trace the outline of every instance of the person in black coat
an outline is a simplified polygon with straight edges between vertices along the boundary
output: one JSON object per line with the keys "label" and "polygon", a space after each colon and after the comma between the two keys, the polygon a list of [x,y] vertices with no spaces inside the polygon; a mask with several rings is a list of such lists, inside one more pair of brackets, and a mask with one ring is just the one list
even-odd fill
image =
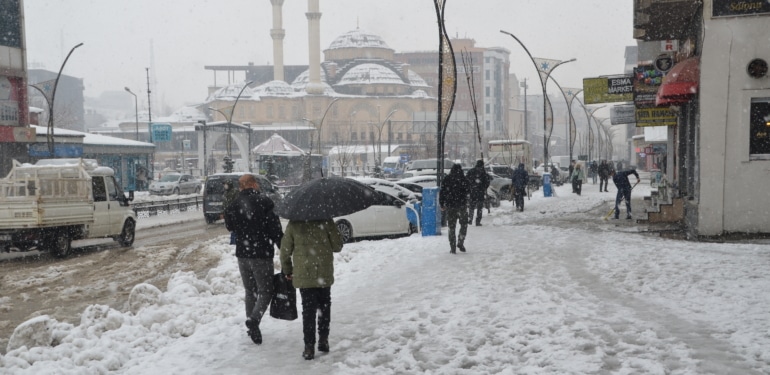
{"label": "person in black coat", "polygon": [[602,160],[598,168],[598,172],[600,180],[600,192],[607,192],[608,178],[612,169],[607,163],[606,160]]}
{"label": "person in black coat", "polygon": [[516,208],[520,211],[523,211],[523,198],[526,193],[526,188],[529,181],[529,177],[524,164],[520,163],[517,169],[513,172],[512,179],[513,194]]}
{"label": "person in black coat", "polygon": [[[462,168],[459,164],[455,164],[451,169],[450,173],[442,180],[439,192],[439,202],[440,208],[443,214],[447,215],[449,230],[450,253],[455,254],[457,249],[465,253],[464,241],[467,233],[468,217],[468,212],[467,203],[470,190],[468,181],[463,173]],[[460,229],[459,234],[456,238],[456,227],[458,220],[460,223]]]}
{"label": "person in black coat", "polygon": [[246,324],[248,333],[254,344],[262,344],[262,338],[259,326],[261,320],[272,299],[274,266],[273,262],[275,245],[279,247],[283,233],[279,218],[273,211],[274,205],[271,199],[259,193],[259,185],[255,177],[249,173],[239,178],[239,186],[240,192],[224,210],[225,225],[228,230],[235,233],[236,241],[236,255],[242,280],[245,290]]}
{"label": "person in black coat", "polygon": [[626,219],[632,219],[631,208],[631,193],[632,187],[627,176],[634,174],[637,179],[637,185],[640,181],[640,177],[635,169],[624,171],[610,171],[614,183],[618,191],[616,197],[614,212],[614,219],[619,219],[619,204],[624,198],[626,202],[627,214]]}
{"label": "person in black coat", "polygon": [[469,206],[468,223],[473,222],[474,215],[474,211],[476,211],[476,217],[475,226],[481,226],[481,222],[484,203],[486,196],[486,192],[491,180],[490,176],[486,173],[483,160],[477,160],[475,167],[469,170],[466,175],[470,187],[469,202]]}

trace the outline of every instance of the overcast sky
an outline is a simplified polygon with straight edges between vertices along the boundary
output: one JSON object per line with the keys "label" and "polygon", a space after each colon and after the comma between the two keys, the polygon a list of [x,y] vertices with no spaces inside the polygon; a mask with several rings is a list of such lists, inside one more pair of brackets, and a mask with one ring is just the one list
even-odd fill
{"label": "overcast sky", "polygon": [[[25,10],[28,65],[57,72],[69,50],[80,42],[85,44],[74,51],[62,73],[84,79],[85,96],[97,96],[104,91],[121,90],[127,86],[140,95],[140,107],[146,107],[147,83],[145,68],[150,67],[157,84],[157,100],[173,108],[203,101],[214,80],[213,72],[204,70],[204,65],[272,64],[271,7],[270,0],[25,0]],[[563,87],[582,87],[582,78],[623,73],[625,46],[636,45],[632,35],[632,0],[446,0],[446,28],[450,34],[474,39],[480,47],[503,47],[511,51],[511,73],[533,80],[531,95],[539,93],[537,72],[523,49],[509,36],[499,33],[501,29],[513,33],[525,44],[534,57],[566,60],[575,57],[577,61],[562,66],[553,74]],[[380,36],[396,51],[437,50],[438,41],[435,10],[432,0],[321,0],[321,49],[326,49],[334,38],[357,27]],[[286,0],[283,9],[286,65],[307,64],[308,55],[307,0]],[[225,75],[219,75],[218,84],[227,79]]]}

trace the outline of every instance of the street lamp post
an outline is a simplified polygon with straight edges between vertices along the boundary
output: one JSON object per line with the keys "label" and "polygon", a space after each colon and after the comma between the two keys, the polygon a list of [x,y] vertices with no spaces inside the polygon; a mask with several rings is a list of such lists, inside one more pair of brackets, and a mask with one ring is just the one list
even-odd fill
{"label": "street lamp post", "polygon": [[542,163],[546,164],[548,160],[548,139],[549,135],[547,129],[547,108],[549,101],[547,97],[547,81],[551,73],[559,66],[566,63],[576,61],[575,58],[568,60],[559,62],[550,69],[544,78],[540,73],[540,67],[538,67],[534,58],[523,43],[513,34],[504,30],[500,30],[501,33],[508,35],[518,42],[528,55],[538,71],[538,76],[540,79],[543,96],[543,126],[544,130],[543,139],[544,146],[543,155],[544,159]]}
{"label": "street lamp post", "polygon": [[[375,127],[378,131],[378,137],[377,150],[378,154],[377,167],[380,167],[382,162],[382,148],[381,135],[385,124],[390,118],[394,113],[398,111],[398,109],[395,109],[390,112],[382,122],[378,126],[374,124],[369,124]],[[387,153],[390,155],[390,148]],[[390,137],[388,141],[390,143]]]}
{"label": "street lamp post", "polygon": [[51,157],[55,157],[54,150],[54,139],[53,135],[54,131],[54,121],[53,117],[54,113],[54,102],[57,86],[64,67],[70,56],[74,51],[76,49],[83,45],[83,43],[79,43],[72,48],[67,55],[62,64],[59,70],[53,85],[52,92],[49,100],[43,91],[44,97],[48,103],[49,107],[48,126],[47,139],[49,152]]}
{"label": "street lamp post", "polygon": [[[315,127],[317,132],[318,148],[318,154],[321,155],[321,133],[325,117],[326,117],[333,104],[343,98],[335,98],[328,104],[317,126],[312,120],[306,118],[301,119],[310,123]],[[305,167],[305,172],[303,176],[303,182],[309,181],[312,177],[312,167],[311,163],[312,151],[313,146],[312,143],[312,136],[311,138],[311,143],[309,152],[306,160]]]}
{"label": "street lamp post", "polygon": [[138,99],[137,95],[130,90],[129,87],[124,87],[125,91],[134,96],[135,100],[135,140],[139,142],[138,119]]}

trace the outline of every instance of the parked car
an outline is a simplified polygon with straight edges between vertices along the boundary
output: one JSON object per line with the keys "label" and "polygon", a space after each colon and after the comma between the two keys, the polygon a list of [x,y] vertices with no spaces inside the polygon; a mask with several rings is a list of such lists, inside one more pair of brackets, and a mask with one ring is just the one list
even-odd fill
{"label": "parked car", "polygon": [[[425,159],[421,160],[414,160],[408,163],[405,171],[402,177],[410,177],[422,175],[435,175],[437,172],[437,159]],[[443,159],[444,166],[443,173],[448,174],[455,163],[448,159]]]}
{"label": "parked car", "polygon": [[[203,210],[206,223],[213,223],[219,219],[224,209],[223,205],[224,195],[224,185],[227,180],[236,189],[238,189],[238,180],[246,172],[235,172],[233,173],[220,173],[211,175],[206,178],[205,186],[203,192]],[[282,196],[274,185],[270,182],[266,176],[254,174],[260,186],[260,191],[271,199],[276,205],[282,200]]]}
{"label": "parked car", "polygon": [[173,173],[169,173],[164,175],[158,180],[152,182],[149,187],[149,193],[153,195],[187,194],[196,194],[200,193],[202,184],[199,179],[189,174]]}
{"label": "parked car", "polygon": [[416,195],[411,191],[391,181],[379,178],[365,177],[347,177],[356,180],[374,188],[373,189],[383,191],[400,199],[406,201],[412,201],[418,199]]}
{"label": "parked car", "polygon": [[422,200],[422,192],[423,188],[428,187],[437,187],[436,176],[434,175],[424,175],[418,176],[404,178],[395,182],[397,184],[413,192],[417,196],[418,200]]}
{"label": "parked car", "polygon": [[374,189],[375,193],[378,197],[379,203],[361,211],[348,215],[335,218],[334,220],[345,242],[349,242],[355,239],[363,238],[408,236],[418,231],[418,227],[407,218],[406,210],[415,210],[413,205],[383,191]]}

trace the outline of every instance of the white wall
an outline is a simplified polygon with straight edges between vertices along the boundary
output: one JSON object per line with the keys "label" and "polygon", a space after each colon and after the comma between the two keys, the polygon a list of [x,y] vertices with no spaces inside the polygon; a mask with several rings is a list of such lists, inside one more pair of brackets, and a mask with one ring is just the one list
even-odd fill
{"label": "white wall", "polygon": [[699,235],[717,235],[726,232],[770,232],[770,160],[749,160],[749,110],[751,98],[761,97],[770,98],[770,78],[753,79],[746,72],[746,66],[751,59],[760,58],[770,61],[770,15],[711,19],[711,0],[705,0],[704,5],[704,37],[701,61],[699,158],[700,166],[700,194],[698,198],[698,223],[695,229]]}

